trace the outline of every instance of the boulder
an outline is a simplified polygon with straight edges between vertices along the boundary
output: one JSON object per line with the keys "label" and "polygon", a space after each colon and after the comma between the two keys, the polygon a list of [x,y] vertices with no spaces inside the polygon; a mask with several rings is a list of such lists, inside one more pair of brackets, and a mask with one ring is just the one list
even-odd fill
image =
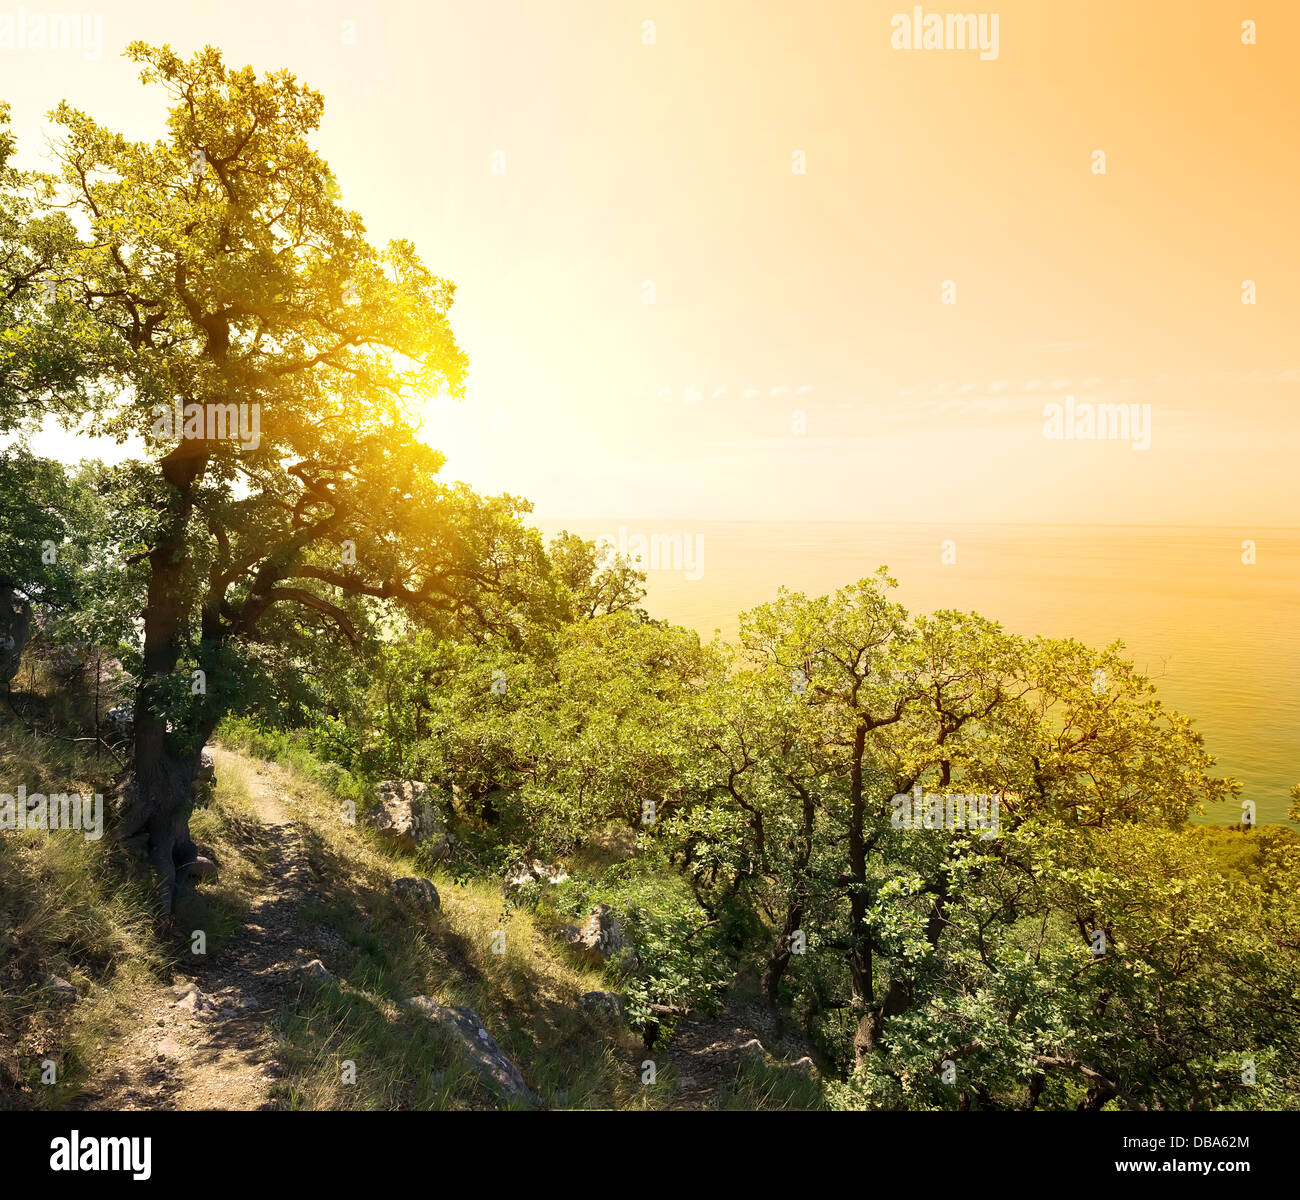
{"label": "boulder", "polygon": [[423,877],[404,877],[393,880],[389,886],[390,893],[399,901],[426,912],[440,912],[440,897],[433,882]]}
{"label": "boulder", "polygon": [[302,966],[300,974],[311,983],[322,984],[330,981],[334,978],[320,959],[313,959]]}
{"label": "boulder", "polygon": [[592,991],[583,994],[579,1000],[580,1007],[586,1011],[601,1016],[621,1020],[625,1018],[626,1010],[626,998],[620,993],[609,991]]}
{"label": "boulder", "polygon": [[366,820],[392,844],[409,854],[426,841],[432,844],[435,859],[444,857],[450,849],[450,840],[446,826],[431,802],[428,786],[424,782],[389,780],[377,785],[377,806],[367,814]]}
{"label": "boulder", "polygon": [[438,1026],[454,1042],[469,1061],[493,1086],[503,1098],[537,1104],[537,1098],[528,1087],[518,1069],[504,1053],[483,1025],[476,1012],[468,1007],[446,1007],[427,996],[415,996],[405,1001],[405,1006],[419,1013]]}
{"label": "boulder", "polygon": [[536,882],[552,885],[560,883],[568,879],[568,874],[558,867],[535,859],[518,862],[504,877],[504,890],[508,893],[519,889],[531,883]]}
{"label": "boulder", "polygon": [[635,953],[624,937],[616,914],[608,905],[600,904],[592,911],[575,937],[568,935],[571,925],[561,932],[561,936],[576,950],[595,963],[613,963],[625,970],[634,970],[637,965]]}
{"label": "boulder", "polygon": [[100,734],[109,745],[124,745],[130,743],[133,738],[134,715],[133,706],[129,704],[122,704],[109,709],[101,719]]}
{"label": "boulder", "polygon": [[68,981],[56,975],[51,975],[47,981],[47,986],[58,1004],[68,1004],[75,1003],[78,998],[78,993],[74,985]]}
{"label": "boulder", "polygon": [[215,786],[216,782],[216,773],[215,760],[211,751],[205,748],[201,751],[199,765],[196,777],[196,782],[211,784]]}

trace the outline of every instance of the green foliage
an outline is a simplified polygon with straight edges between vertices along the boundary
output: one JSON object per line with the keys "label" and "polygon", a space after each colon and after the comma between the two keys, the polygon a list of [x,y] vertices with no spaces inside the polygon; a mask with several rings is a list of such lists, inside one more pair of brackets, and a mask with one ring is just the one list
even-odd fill
{"label": "green foliage", "polygon": [[[635,1027],[657,1019],[652,1006],[707,1012],[717,1007],[734,974],[735,964],[726,936],[728,931],[701,909],[679,876],[642,860],[633,860],[614,866],[599,879],[573,878],[557,886],[556,911],[580,924],[597,904],[606,904],[616,912],[621,931],[635,952],[635,966],[617,972],[619,988],[626,996],[628,1016]],[[670,1035],[672,1018],[664,1018],[665,1033]]]}

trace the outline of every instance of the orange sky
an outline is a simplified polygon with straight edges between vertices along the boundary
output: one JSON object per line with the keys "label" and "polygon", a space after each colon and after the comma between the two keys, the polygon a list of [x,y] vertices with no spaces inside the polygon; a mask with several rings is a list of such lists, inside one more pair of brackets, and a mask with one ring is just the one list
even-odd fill
{"label": "orange sky", "polygon": [[[144,90],[118,52],[131,39],[223,47],[230,62],[293,70],[328,101],[319,146],[376,238],[411,236],[433,268],[459,284],[454,324],[472,362],[468,400],[428,405],[428,439],[448,454],[448,475],[534,499],[540,516],[1300,525],[1300,239],[1295,230],[1300,177],[1300,6],[1291,1],[999,2],[999,23],[997,59],[962,50],[892,50],[893,3],[745,0],[480,0],[452,3],[225,3],[186,10],[173,3],[103,3],[103,54],[0,48],[0,85],[30,164],[43,146],[45,112],[63,97],[133,136],[160,129],[162,97]],[[1044,405],[1070,395],[1080,404],[1150,404],[1150,445],[1044,438]],[[1258,22],[1258,45],[1241,44],[1243,19]],[[1256,281],[1258,304],[1240,303],[1245,279]],[[943,281],[956,283],[956,304],[941,304]],[[807,174],[791,173],[793,152],[806,154]],[[1096,149],[1107,155],[1105,176],[1091,170]],[[655,45],[643,45],[643,21],[655,22]]]}

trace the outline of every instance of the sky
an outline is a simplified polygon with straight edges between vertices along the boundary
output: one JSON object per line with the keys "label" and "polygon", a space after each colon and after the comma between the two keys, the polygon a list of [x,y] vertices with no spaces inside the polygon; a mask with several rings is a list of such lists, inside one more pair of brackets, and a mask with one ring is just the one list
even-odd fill
{"label": "sky", "polygon": [[[458,284],[452,324],[471,361],[467,398],[423,405],[425,437],[447,455],[446,476],[533,500],[538,518],[1025,522],[1279,526],[1300,524],[1300,242],[1294,218],[1300,173],[1300,7],[1291,0],[1052,3],[998,0],[996,50],[899,47],[915,6],[862,0],[520,0],[179,4],[89,0],[91,45],[69,50],[21,46],[14,23],[82,10],[69,0],[52,10],[0,1],[0,97],[11,103],[22,163],[39,166],[50,129],[45,114],[63,98],[134,138],[161,133],[165,102],[119,54],[135,38],[191,52],[210,42],[233,64],[292,71],[327,98],[317,145],[376,240],[410,237],[432,269]],[[65,458],[94,450],[52,434],[41,444]],[[1099,416],[1104,437],[1072,436]]]}

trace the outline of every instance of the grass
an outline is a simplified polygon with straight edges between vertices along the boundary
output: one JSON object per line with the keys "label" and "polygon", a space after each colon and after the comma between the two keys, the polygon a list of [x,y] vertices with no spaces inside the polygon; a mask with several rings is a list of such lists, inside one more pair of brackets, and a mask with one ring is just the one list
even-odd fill
{"label": "grass", "polygon": [[322,781],[327,773],[298,761],[289,799],[303,834],[316,888],[299,916],[304,928],[327,931],[334,950],[326,960],[335,980],[319,985],[307,983],[288,1001],[277,1025],[284,1076],[279,1093],[289,1107],[311,1109],[483,1108],[502,1104],[429,1021],[401,1006],[410,996],[428,995],[445,1005],[471,1007],[547,1108],[659,1108],[671,1101],[671,1089],[640,1083],[640,1036],[579,1008],[579,995],[606,986],[600,973],[573,962],[561,944],[536,926],[528,910],[507,909],[499,880],[456,880],[439,870],[431,874],[441,898],[441,912],[424,917],[402,907],[387,890],[393,878],[423,873],[414,861],[385,847],[362,824],[348,825],[341,820],[342,803],[352,792],[334,793]]}
{"label": "grass", "polygon": [[[320,949],[333,978],[291,985],[273,1025],[282,1073],[275,1087],[280,1103],[295,1109],[481,1109],[507,1106],[438,1027],[402,1004],[415,994],[474,1010],[546,1108],[658,1109],[674,1105],[675,1074],[661,1062],[655,1083],[642,1083],[642,1038],[625,1025],[581,1008],[580,995],[611,986],[600,970],[583,965],[552,935],[543,911],[507,906],[499,880],[431,873],[441,897],[441,911],[422,915],[403,906],[388,891],[393,878],[424,873],[414,860],[393,851],[363,824],[344,824],[343,805],[367,795],[360,779],[316,760],[300,743],[255,737],[239,726],[223,731],[224,744],[262,753],[287,768],[285,800],[303,836],[314,883],[298,916],[304,935]],[[124,853],[111,835],[89,842],[78,833],[0,833],[0,1109],[65,1107],[96,1068],[109,1063],[123,1029],[188,958],[188,946],[174,930],[204,928],[213,954],[235,933],[262,880],[267,841],[253,802],[252,761],[224,755],[215,792],[197,805],[190,820],[193,837],[219,861],[219,875],[186,900],[172,931],[156,922],[146,865]],[[0,790],[101,792],[109,808],[113,762],[82,744],[34,736],[16,721],[0,719]],[[717,1097],[719,1107],[815,1107],[817,1085],[781,1064],[749,1062]],[[48,981],[57,975],[77,987],[78,1003],[62,1004]],[[42,1083],[43,1062],[57,1063],[56,1082]]]}
{"label": "grass", "polygon": [[771,1057],[755,1055],[743,1061],[738,1069],[735,1083],[721,1087],[712,1107],[727,1110],[797,1110],[820,1109],[825,1107],[820,1084],[813,1074]]}
{"label": "grass", "polygon": [[[148,887],[117,853],[108,838],[88,842],[80,832],[32,830],[0,834],[0,1108],[55,1107],[87,1071],[104,1015],[140,986],[147,986],[163,968],[166,952],[156,933],[149,906]],[[108,795],[103,762],[77,746],[32,735],[16,722],[0,722],[0,791],[14,794],[20,784],[33,792],[73,791]],[[61,1005],[47,983],[52,975],[72,983],[85,999],[74,1007]],[[56,1064],[55,1084],[42,1083],[47,1060]]]}
{"label": "grass", "polygon": [[[0,792],[77,792],[104,795],[105,835],[90,841],[77,831],[8,831],[0,834],[0,1108],[59,1108],[76,1094],[94,1069],[111,1057],[118,1034],[145,994],[165,984],[187,948],[183,940],[156,920],[152,880],[145,864],[124,853],[112,836],[112,762],[85,745],[31,734],[18,721],[0,720]],[[217,795],[195,809],[190,825],[196,839],[213,849],[222,867],[218,880],[178,908],[177,929],[202,927],[208,932],[210,952],[217,951],[238,925],[259,870],[257,824],[240,779],[225,780]],[[63,1004],[48,983],[53,975],[73,984],[79,996],[75,1005]],[[48,1062],[56,1064],[50,1084]]]}

